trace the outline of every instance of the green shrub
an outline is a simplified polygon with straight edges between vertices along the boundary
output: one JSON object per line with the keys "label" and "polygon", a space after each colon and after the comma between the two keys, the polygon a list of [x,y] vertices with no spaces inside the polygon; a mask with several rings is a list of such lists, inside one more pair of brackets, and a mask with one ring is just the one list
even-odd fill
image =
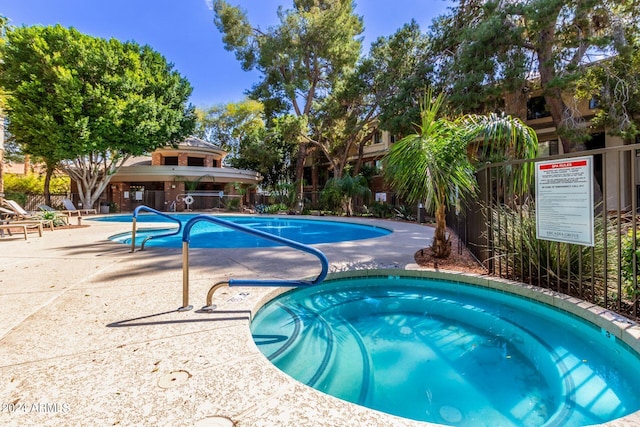
{"label": "green shrub", "polygon": [[[588,287],[593,286],[602,289],[598,293],[602,295],[605,276],[615,276],[614,266],[617,262],[617,258],[609,254],[607,267],[603,265],[604,256],[603,225],[601,218],[596,218],[595,229],[595,248],[580,245],[538,240],[536,236],[536,224],[535,207],[533,203],[512,207],[504,205],[492,205],[493,216],[488,228],[492,236],[493,262],[502,273],[511,279],[537,282],[538,278],[549,283],[561,283],[566,293],[571,293],[568,288]],[[607,236],[610,241],[614,238],[610,229]],[[595,280],[591,284],[592,274]],[[581,276],[582,284],[577,280]]]}
{"label": "green shrub", "polygon": [[54,227],[55,226],[61,226],[66,225],[66,221],[63,219],[63,215],[57,212],[51,211],[43,211],[38,213],[38,218],[45,220],[53,220]]}
{"label": "green shrub", "polygon": [[231,211],[239,211],[240,209],[240,199],[238,198],[232,198],[227,201],[227,209]]}
{"label": "green shrub", "polygon": [[393,216],[393,207],[387,203],[377,202],[379,201],[374,201],[369,207],[369,212],[374,216],[378,218],[388,218]]}
{"label": "green shrub", "polygon": [[[4,189],[6,194],[44,194],[44,184],[45,176],[43,175],[31,174],[27,175],[9,174],[4,175]],[[51,193],[68,193],[70,190],[70,178],[67,176],[53,176],[51,179],[49,188]]]}
{"label": "green shrub", "polygon": [[412,208],[405,206],[407,205],[402,205],[400,206],[399,206],[394,209],[396,216],[396,218],[407,221],[415,221],[416,219],[414,215],[414,211]]}
{"label": "green shrub", "polygon": [[640,230],[636,230],[636,237],[634,243],[633,229],[630,229],[626,234],[621,237],[622,252],[621,257],[621,274],[624,281],[624,285],[623,289],[626,296],[632,298],[636,296],[639,292],[639,290],[634,288],[633,282],[634,280],[634,267],[636,283],[640,282],[640,265],[638,265],[638,260],[640,260]]}
{"label": "green shrub", "polygon": [[268,214],[275,214],[282,211],[286,211],[288,210],[287,206],[283,203],[278,203],[271,205],[267,206],[264,208],[264,212]]}

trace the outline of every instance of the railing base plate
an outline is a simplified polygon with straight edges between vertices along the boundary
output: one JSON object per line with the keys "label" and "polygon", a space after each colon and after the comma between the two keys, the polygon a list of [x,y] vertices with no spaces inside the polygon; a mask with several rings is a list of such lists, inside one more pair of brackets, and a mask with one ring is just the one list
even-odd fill
{"label": "railing base plate", "polygon": [[199,310],[196,312],[203,313],[212,313],[217,307],[217,305],[208,305],[204,306]]}

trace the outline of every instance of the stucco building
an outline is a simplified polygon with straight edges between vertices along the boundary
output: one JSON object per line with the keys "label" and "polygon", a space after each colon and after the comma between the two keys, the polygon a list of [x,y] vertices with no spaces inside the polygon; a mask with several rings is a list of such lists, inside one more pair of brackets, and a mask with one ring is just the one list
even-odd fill
{"label": "stucco building", "polygon": [[143,204],[161,211],[180,211],[186,209],[210,209],[248,206],[252,205],[256,187],[262,178],[257,172],[225,167],[223,161],[227,153],[219,147],[209,142],[194,137],[190,137],[179,144],[177,148],[168,147],[157,149],[149,156],[136,157],[128,160],[111,179],[109,185],[100,200],[103,207],[108,203],[118,211],[130,211]]}

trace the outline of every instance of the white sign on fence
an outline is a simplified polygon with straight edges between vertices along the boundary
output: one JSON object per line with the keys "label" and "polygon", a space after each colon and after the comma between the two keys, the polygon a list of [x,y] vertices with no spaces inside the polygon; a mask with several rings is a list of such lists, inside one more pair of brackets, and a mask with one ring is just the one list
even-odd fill
{"label": "white sign on fence", "polygon": [[535,162],[536,204],[536,233],[538,239],[594,246],[594,213],[593,190],[593,156],[586,156],[560,160]]}

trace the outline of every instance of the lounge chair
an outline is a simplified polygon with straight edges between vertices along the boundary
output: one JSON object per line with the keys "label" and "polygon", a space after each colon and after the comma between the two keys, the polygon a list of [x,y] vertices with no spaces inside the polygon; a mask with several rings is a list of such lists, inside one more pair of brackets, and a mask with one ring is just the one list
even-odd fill
{"label": "lounge chair", "polygon": [[63,199],[63,204],[66,210],[72,212],[77,213],[79,216],[83,214],[91,214],[89,213],[97,214],[97,210],[95,209],[76,209],[76,208],[72,201],[68,199]]}
{"label": "lounge chair", "polygon": [[38,231],[40,237],[42,237],[43,223],[40,221],[16,221],[0,220],[0,237],[4,237],[5,229],[9,235],[12,236],[12,231],[20,230],[24,235],[24,239],[27,240],[27,234],[29,230],[33,230]]}
{"label": "lounge chair", "polygon": [[28,212],[23,208],[16,202],[14,200],[4,199],[3,201],[6,207],[13,211],[15,221],[11,222],[15,224],[19,221],[27,224],[31,224],[39,222],[44,226],[49,227],[53,232],[54,228],[54,221],[40,218],[37,214],[32,213]]}
{"label": "lounge chair", "polygon": [[7,222],[3,221],[0,221],[0,238],[4,238],[5,234],[5,229],[9,236],[12,236],[12,231],[10,230],[16,231],[16,229],[20,231],[24,234],[24,239],[27,240],[27,234],[28,230],[26,225],[11,225]]}
{"label": "lounge chair", "polygon": [[12,217],[16,216],[16,213],[12,210],[7,209],[2,207],[0,207],[0,220],[6,219],[10,219]]}

